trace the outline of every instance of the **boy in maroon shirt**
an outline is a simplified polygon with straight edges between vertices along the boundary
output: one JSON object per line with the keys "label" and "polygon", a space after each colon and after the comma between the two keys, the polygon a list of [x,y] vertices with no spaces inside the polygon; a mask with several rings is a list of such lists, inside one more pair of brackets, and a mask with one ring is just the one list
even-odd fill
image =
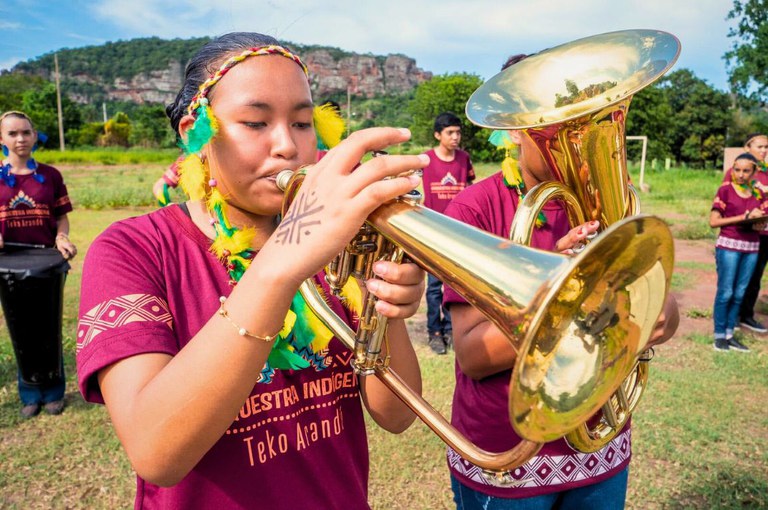
{"label": "boy in maroon shirt", "polygon": [[[446,112],[437,116],[434,123],[434,136],[439,143],[435,148],[426,152],[430,159],[429,165],[423,169],[424,205],[443,214],[452,199],[462,190],[473,182],[475,175],[468,153],[458,148],[461,140],[461,120],[452,113]],[[428,284],[426,293],[427,305],[427,327],[429,335],[429,345],[436,354],[446,354],[446,349],[452,342],[452,328],[450,314],[447,308],[442,305],[443,295],[443,283],[432,274],[428,274]]]}

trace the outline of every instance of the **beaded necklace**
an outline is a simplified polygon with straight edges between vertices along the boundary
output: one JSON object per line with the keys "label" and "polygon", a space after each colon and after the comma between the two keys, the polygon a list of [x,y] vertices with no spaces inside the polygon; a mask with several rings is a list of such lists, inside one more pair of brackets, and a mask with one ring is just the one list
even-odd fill
{"label": "beaded necklace", "polygon": [[[13,167],[9,161],[4,163],[0,163],[0,179],[8,186],[12,188],[16,185],[16,174],[12,173]],[[39,183],[43,183],[45,180],[44,176],[38,173],[38,164],[33,158],[29,158],[26,163],[27,169],[33,170],[32,175],[33,179]]]}

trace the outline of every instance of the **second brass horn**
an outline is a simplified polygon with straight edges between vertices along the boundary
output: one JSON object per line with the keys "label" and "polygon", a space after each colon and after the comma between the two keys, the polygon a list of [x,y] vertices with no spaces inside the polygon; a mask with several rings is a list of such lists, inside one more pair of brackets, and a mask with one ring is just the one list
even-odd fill
{"label": "second brass horn", "polygon": [[[671,233],[660,219],[640,216],[617,222],[578,256],[573,258],[516,244],[424,208],[413,199],[406,196],[377,207],[361,230],[364,243],[352,243],[345,257],[354,268],[370,267],[368,256],[391,255],[392,251],[381,247],[385,241],[448,284],[489,317],[507,336],[519,355],[513,374],[509,406],[511,422],[524,439],[519,448],[499,453],[483,451],[462,436],[435,410],[391,371],[380,355],[380,335],[374,335],[364,342],[330,311],[311,284],[302,285],[302,292],[313,310],[347,346],[355,351],[355,367],[362,375],[375,374],[415,412],[442,439],[467,460],[484,469],[500,471],[520,465],[537,452],[541,443],[563,436],[592,415],[612,393],[633,364],[656,320],[648,312],[655,289],[647,287],[648,276],[672,274]],[[286,192],[286,205],[300,192],[302,171],[292,175],[290,171],[278,177],[278,183]],[[364,335],[379,322],[376,318],[361,317]],[[285,204],[283,214],[291,214]]]}
{"label": "second brass horn", "polygon": [[[472,123],[496,129],[522,130],[530,143],[527,147],[535,147],[552,172],[552,180],[531,188],[519,206],[509,233],[511,241],[526,244],[530,242],[536,217],[546,202],[552,199],[564,200],[573,227],[588,220],[599,220],[604,228],[638,212],[638,202],[633,189],[629,184],[626,160],[625,120],[633,95],[659,78],[675,63],[680,51],[679,40],[669,33],[653,30],[627,30],[598,35],[574,41],[530,56],[492,78],[474,93],[467,104],[467,114]],[[641,354],[631,370],[622,376],[625,380],[606,401],[600,416],[567,435],[567,440],[580,451],[595,451],[612,439],[627,422],[644,389],[648,374],[647,357]],[[650,273],[645,277],[649,302],[645,313],[654,318],[660,314],[669,286],[672,267],[665,267],[664,272]],[[672,257],[673,247],[669,238],[664,249]]]}

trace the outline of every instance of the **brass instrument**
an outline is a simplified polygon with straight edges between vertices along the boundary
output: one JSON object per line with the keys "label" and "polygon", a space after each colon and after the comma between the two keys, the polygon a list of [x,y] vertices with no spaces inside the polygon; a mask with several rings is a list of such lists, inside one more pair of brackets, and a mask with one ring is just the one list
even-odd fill
{"label": "brass instrument", "polygon": [[[516,244],[422,207],[417,192],[378,206],[343,253],[326,268],[328,283],[339,290],[350,275],[363,280],[370,277],[373,261],[383,258],[396,261],[405,255],[440,278],[482,311],[506,334],[519,356],[513,372],[509,405],[511,421],[524,440],[513,449],[498,453],[483,451],[463,436],[438,412],[388,367],[387,358],[380,357],[387,319],[374,311],[375,298],[369,295],[360,318],[360,327],[355,333],[331,311],[310,280],[301,286],[301,293],[318,316],[353,353],[355,370],[362,376],[375,375],[460,456],[503,479],[503,472],[523,464],[538,451],[542,443],[563,436],[596,412],[630,370],[638,353],[642,351],[657,315],[647,312],[651,297],[663,291],[672,268],[671,235],[665,223],[654,217],[635,217],[617,222],[578,256],[573,258]],[[277,176],[278,186],[285,191],[283,216],[299,192],[306,171],[285,170]],[[661,289],[648,287],[648,274],[662,274]]]}
{"label": "brass instrument", "polygon": [[[638,213],[638,200],[633,188],[629,185],[626,161],[625,119],[633,95],[659,78],[675,63],[680,51],[679,40],[669,33],[652,30],[630,30],[603,34],[578,40],[538,53],[519,62],[489,80],[472,95],[466,107],[467,116],[474,124],[495,129],[523,130],[537,148],[552,172],[554,181],[545,182],[531,189],[520,204],[511,228],[510,238],[513,242],[529,244],[533,231],[535,218],[549,200],[560,199],[565,204],[572,226],[591,220],[600,220],[602,229]],[[602,448],[623,428],[639,401],[648,379],[648,353],[642,353],[616,392],[606,401],[599,415],[566,436],[569,443],[580,451],[589,452]],[[660,315],[667,291],[672,266],[668,271],[649,272],[645,277],[649,290],[647,306],[643,313],[654,319]],[[664,248],[671,259],[673,248],[670,239]]]}

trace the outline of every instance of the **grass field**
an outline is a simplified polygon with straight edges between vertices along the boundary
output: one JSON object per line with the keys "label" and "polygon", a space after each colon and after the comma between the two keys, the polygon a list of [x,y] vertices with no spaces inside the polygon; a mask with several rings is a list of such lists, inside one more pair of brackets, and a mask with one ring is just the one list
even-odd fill
{"label": "grass field", "polygon": [[[723,356],[713,352],[709,336],[680,331],[670,343],[656,351],[649,390],[633,419],[634,457],[631,466],[628,508],[637,509],[739,509],[768,507],[768,413],[764,410],[768,397],[768,350],[763,339],[751,339],[753,354]],[[104,407],[85,404],[76,389],[74,367],[74,337],[83,256],[94,237],[115,220],[152,210],[151,184],[164,170],[165,164],[141,163],[89,167],[61,166],[76,208],[71,216],[72,238],[81,251],[67,280],[64,314],[65,359],[68,376],[67,409],[59,418],[42,415],[30,421],[20,420],[14,360],[5,324],[0,325],[0,508],[132,508],[135,484],[132,471],[112,430]],[[452,507],[443,444],[419,421],[405,433],[396,437],[369,425],[371,454],[370,500],[375,509],[436,509]],[[717,172],[673,170],[645,175],[652,192],[642,195],[643,209],[666,219],[679,239],[708,239],[714,236],[706,221],[711,200],[721,176]],[[426,346],[423,309],[408,324],[421,362],[426,398],[448,416],[454,379],[453,356],[435,356]],[[686,271],[712,271],[710,265],[689,263],[680,267]],[[490,165],[478,165],[478,173],[484,177],[496,170]],[[680,289],[690,284],[690,276],[677,278],[675,284]],[[692,310],[707,320],[706,310]]]}

